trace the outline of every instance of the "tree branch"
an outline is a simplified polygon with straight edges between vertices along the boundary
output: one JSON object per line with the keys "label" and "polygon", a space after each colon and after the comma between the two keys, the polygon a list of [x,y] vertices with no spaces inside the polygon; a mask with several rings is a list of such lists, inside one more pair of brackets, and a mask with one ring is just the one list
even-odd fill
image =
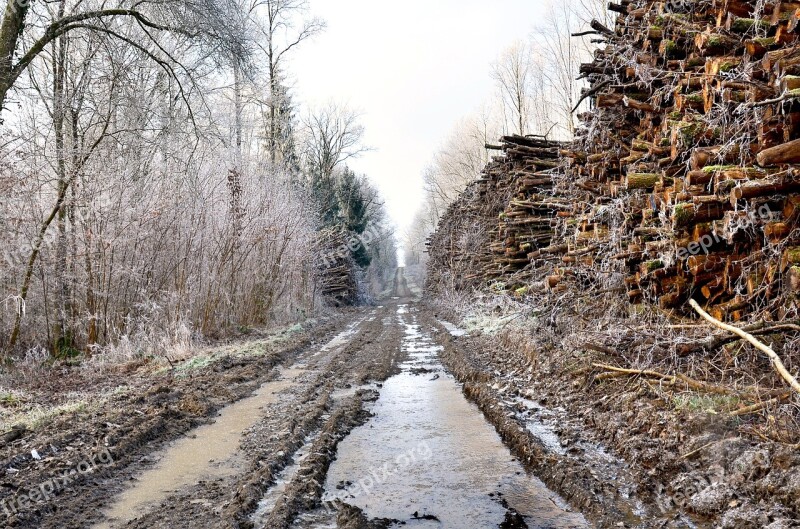
{"label": "tree branch", "polygon": [[772,362],[775,369],[784,380],[800,395],[800,384],[794,376],[789,373],[782,361],[775,351],[755,338],[754,336],[736,327],[724,323],[714,318],[702,309],[698,303],[692,299],[689,303],[695,311],[702,317],[713,325],[721,329],[735,334],[739,336],[767,355]]}

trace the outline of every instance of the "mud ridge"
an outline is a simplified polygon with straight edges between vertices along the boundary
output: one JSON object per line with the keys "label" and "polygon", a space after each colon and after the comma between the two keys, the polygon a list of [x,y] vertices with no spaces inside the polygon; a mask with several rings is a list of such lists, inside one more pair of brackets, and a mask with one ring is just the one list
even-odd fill
{"label": "mud ridge", "polygon": [[250,519],[251,513],[255,511],[260,498],[275,484],[277,475],[288,465],[294,455],[303,445],[308,435],[320,428],[321,420],[324,413],[330,410],[330,391],[316,395],[316,399],[308,399],[313,403],[309,412],[292,427],[288,438],[279,447],[268,461],[257,461],[252,464],[245,483],[239,485],[234,497],[227,508],[227,517],[236,520],[240,529],[251,529],[256,527]]}
{"label": "mud ridge", "polygon": [[[336,397],[335,392],[356,387],[366,381],[380,382],[397,370],[398,350],[390,345],[399,341],[399,329],[384,325],[378,308],[360,312],[352,326],[356,331],[333,350],[324,347],[296,357],[293,369],[300,372],[293,385],[283,392],[277,402],[264,409],[262,419],[242,437],[240,454],[245,460],[245,468],[239,475],[212,481],[204,481],[174,492],[162,502],[161,506],[127,524],[126,528],[196,529],[197,520],[203,520],[203,529],[247,529],[267,527],[288,527],[299,512],[318,508],[328,467],[335,456],[337,443],[354,427],[369,418],[361,405],[374,397],[368,392],[354,390],[351,397]],[[268,493],[273,494],[282,473],[292,465],[298,451],[311,442],[311,447],[296,474],[292,477],[263,518],[256,518],[255,513]]]}
{"label": "mud ridge", "polygon": [[323,428],[319,440],[312,446],[312,455],[302,467],[270,515],[266,523],[266,529],[288,529],[294,519],[299,513],[313,510],[319,507],[324,490],[324,482],[331,463],[335,458],[338,444],[356,427],[366,423],[371,414],[363,408],[363,403],[377,400],[379,394],[374,391],[359,391],[355,397],[350,398],[346,404],[335,411],[331,418]]}
{"label": "mud ridge", "polygon": [[[226,356],[209,367],[179,378],[170,372],[137,383],[141,385],[113,398],[96,412],[79,414],[58,419],[45,429],[30,433],[0,449],[0,461],[5,472],[0,498],[4,505],[16,505],[16,499],[44,483],[107,450],[113,458],[113,464],[100,466],[94,472],[74,475],[68,486],[55,490],[47,503],[34,503],[31,508],[6,509],[0,511],[4,526],[42,529],[72,527],[89,527],[101,518],[100,510],[118,492],[135,473],[151,465],[153,461],[148,455],[195,428],[212,420],[219,410],[248,396],[262,384],[275,378],[275,367],[287,364],[319,339],[333,335],[340,323],[338,319],[296,337],[278,350],[267,352],[264,356],[244,359]],[[42,458],[37,460],[32,454],[33,450]]]}

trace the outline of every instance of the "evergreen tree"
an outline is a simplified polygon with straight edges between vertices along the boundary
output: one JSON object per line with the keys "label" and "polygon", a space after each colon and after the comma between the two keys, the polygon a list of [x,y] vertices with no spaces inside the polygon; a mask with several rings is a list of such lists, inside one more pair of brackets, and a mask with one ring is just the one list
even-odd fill
{"label": "evergreen tree", "polygon": [[269,107],[275,107],[275,112],[269,111],[265,117],[265,125],[267,140],[267,147],[272,162],[287,169],[293,175],[299,174],[301,169],[296,140],[296,108],[293,102],[292,97],[286,84],[282,80],[277,82],[275,94],[271,97]]}
{"label": "evergreen tree", "polygon": [[[350,168],[346,167],[338,177],[337,195],[342,222],[348,231],[358,236],[365,232],[370,222],[369,213],[369,199],[366,194],[368,183],[364,177],[358,177]],[[371,259],[367,248],[362,243],[352,254],[354,259],[358,265],[365,268],[370,265]]]}

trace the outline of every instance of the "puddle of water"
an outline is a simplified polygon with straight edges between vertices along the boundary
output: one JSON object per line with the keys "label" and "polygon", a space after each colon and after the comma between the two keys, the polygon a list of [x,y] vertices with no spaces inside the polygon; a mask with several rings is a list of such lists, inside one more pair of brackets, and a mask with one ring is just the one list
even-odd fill
{"label": "puddle of water", "polygon": [[537,421],[526,421],[526,429],[532,434],[549,450],[560,455],[565,455],[566,451],[562,446],[559,437],[554,433],[550,427]]}
{"label": "puddle of water", "polygon": [[[561,420],[566,412],[563,408],[549,409],[532,400],[522,397],[518,397],[513,401],[527,409],[521,414],[516,414],[525,421],[527,430],[531,433],[543,444],[545,448],[561,456],[570,457],[568,452],[562,445],[559,437],[555,431],[555,425]],[[576,445],[583,454],[584,459],[601,474],[608,477],[617,487],[621,496],[627,500],[631,498],[636,487],[634,478],[626,471],[627,465],[624,461],[610,454],[603,446],[584,440],[579,440]],[[632,514],[637,517],[641,518],[646,515],[646,510],[638,499],[633,505]]]}
{"label": "puddle of water", "polygon": [[[411,323],[404,322],[407,331],[402,348],[409,353],[409,360],[401,365],[402,372],[384,383],[379,400],[371,407],[374,417],[365,425],[354,430],[339,446],[338,454],[327,476],[325,501],[340,500],[363,509],[368,518],[387,518],[406,522],[402,527],[473,528],[496,528],[503,522],[510,507],[522,515],[530,527],[546,527],[554,529],[582,528],[589,527],[581,515],[566,511],[564,502],[537,479],[527,474],[521,464],[514,459],[493,428],[485,419],[477,407],[467,401],[454,378],[446,373],[437,358],[440,347],[421,331],[413,316],[401,309]],[[437,520],[420,520],[426,516],[435,516]],[[419,372],[423,366],[436,372]]]}
{"label": "puddle of water", "polygon": [[468,335],[467,331],[466,331],[447,321],[443,320],[437,320],[452,336],[457,337],[462,337]]}
{"label": "puddle of water", "polygon": [[539,440],[546,449],[563,456],[568,452],[562,445],[559,437],[555,432],[552,422],[549,420],[551,415],[548,410],[544,408],[537,403],[525,398],[519,397],[514,400],[525,407],[526,411],[521,416],[525,422],[526,429]]}
{"label": "puddle of water", "polygon": [[138,478],[135,486],[119,495],[115,502],[105,514],[111,523],[96,524],[95,529],[107,529],[123,524],[140,516],[150,507],[165,499],[171,494],[186,486],[193,485],[203,480],[211,480],[235,475],[244,469],[243,461],[236,457],[242,435],[249,428],[256,424],[263,412],[263,408],[278,401],[280,392],[292,386],[296,378],[305,371],[297,369],[281,370],[281,379],[264,384],[254,395],[224,408],[213,424],[205,425],[194,430],[187,436],[175,442],[161,454],[155,467],[146,471]]}
{"label": "puddle of water", "polygon": [[[279,401],[279,393],[293,386],[301,375],[307,373],[302,362],[289,369],[283,369],[279,380],[265,384],[251,397],[242,400],[223,409],[213,424],[201,426],[174,443],[160,454],[156,466],[138,477],[136,485],[119,495],[113,505],[106,512],[107,522],[96,525],[93,529],[107,529],[124,524],[140,516],[149,509],[184,487],[194,485],[204,480],[211,480],[235,476],[247,469],[244,462],[237,456],[241,439],[246,430],[255,425],[263,414],[263,408]],[[357,332],[363,319],[353,323],[319,350],[317,356],[346,345]]]}

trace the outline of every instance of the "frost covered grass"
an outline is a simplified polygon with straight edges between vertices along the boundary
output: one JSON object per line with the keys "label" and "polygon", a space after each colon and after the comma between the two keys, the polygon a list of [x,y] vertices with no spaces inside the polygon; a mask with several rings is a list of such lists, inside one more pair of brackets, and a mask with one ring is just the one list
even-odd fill
{"label": "frost covered grass", "polygon": [[[715,334],[707,325],[643,305],[630,306],[610,289],[576,285],[568,290],[543,292],[516,297],[486,292],[468,295],[457,293],[440,294],[436,302],[442,310],[454,313],[461,326],[474,334],[487,335],[489,343],[523,352],[532,365],[544,372],[574,373],[581,383],[601,383],[605,392],[622,395],[634,388],[638,393],[658,398],[663,407],[681,416],[721,415],[744,412],[752,428],[757,428],[759,438],[794,444],[798,441],[798,408],[795,402],[770,402],[783,386],[757,351],[747,344],[735,343],[713,347],[704,354],[704,344]],[[770,335],[787,359],[796,358],[798,339],[794,336]],[[656,377],[663,381],[674,377],[693,382],[663,383],[634,374],[657,373]],[[617,284],[612,282],[600,285],[615,288]],[[618,376],[619,370],[627,370],[627,375]]]}
{"label": "frost covered grass", "polygon": [[1,413],[8,409],[15,409],[23,406],[26,401],[24,393],[14,390],[2,390],[0,393],[0,407]]}
{"label": "frost covered grass", "polygon": [[467,332],[471,333],[476,332],[488,335],[494,335],[506,328],[512,323],[520,319],[519,315],[508,315],[504,316],[485,312],[471,315],[465,318],[462,324]]}
{"label": "frost covered grass", "polygon": [[45,428],[61,417],[90,412],[100,407],[113,396],[125,391],[121,387],[101,394],[70,393],[65,396],[60,404],[50,405],[34,402],[35,398],[20,391],[0,389],[0,432],[7,431],[16,425],[24,425],[27,429],[35,431]]}
{"label": "frost covered grass", "polygon": [[686,410],[694,412],[703,412],[711,414],[719,414],[735,410],[742,401],[735,396],[719,395],[682,394],[680,395],[675,395],[672,400],[675,410]]}
{"label": "frost covered grass", "polygon": [[137,360],[145,359],[166,361],[167,358],[174,359],[184,359],[193,356],[199,348],[199,340],[197,334],[186,324],[180,323],[167,330],[147,327],[140,327],[136,332],[118,337],[114,344],[103,348],[97,348],[83,364],[88,367],[102,368],[111,365],[117,365]]}
{"label": "frost covered grass", "polygon": [[298,323],[284,328],[280,328],[269,333],[263,338],[242,343],[237,343],[215,348],[202,348],[189,353],[188,357],[181,357],[177,362],[174,356],[168,355],[169,361],[165,366],[163,361],[157,373],[162,373],[174,368],[177,376],[182,377],[195,370],[207,368],[224,358],[255,358],[267,355],[276,347],[288,342],[295,336],[303,332],[314,324],[315,320],[309,320],[303,323]]}
{"label": "frost covered grass", "polygon": [[494,335],[510,328],[532,326],[537,315],[528,306],[504,295],[478,293],[471,295],[460,293],[450,293],[438,301],[442,307],[457,314],[461,319],[459,326],[471,334],[475,333],[489,335]]}
{"label": "frost covered grass", "polygon": [[[139,376],[160,376],[174,370],[175,376],[182,378],[196,371],[206,369],[225,358],[253,358],[265,356],[312,326],[316,320],[307,321],[266,332],[258,332],[261,337],[222,346],[204,346],[196,344],[188,332],[182,335],[185,339],[177,340],[170,344],[163,342],[165,349],[159,354],[146,353],[129,340],[122,340],[115,348],[96,352],[90,357],[81,357],[78,369],[92,372],[92,376],[99,376],[128,364],[136,368]],[[88,412],[101,406],[114,396],[134,389],[124,386],[100,393],[70,392],[59,397],[55,403],[44,401],[35,394],[14,387],[12,381],[33,380],[52,375],[53,361],[45,350],[31,350],[23,361],[18,363],[12,379],[6,379],[4,385],[0,385],[0,434],[15,425],[25,425],[26,429],[35,430],[45,427],[61,417]]]}
{"label": "frost covered grass", "polygon": [[[104,405],[113,397],[133,390],[126,386],[118,386],[109,390],[94,392],[82,391],[76,392],[72,391],[61,394],[42,394],[41,390],[31,391],[15,388],[9,388],[10,382],[7,378],[0,387],[0,433],[10,430],[14,426],[19,425],[34,431],[45,428],[60,418],[85,413],[90,413]],[[35,362],[29,359],[14,375],[12,381],[18,384],[25,379],[57,376],[63,376],[49,370],[48,363],[39,361]]]}
{"label": "frost covered grass", "polygon": [[267,331],[256,331],[248,330],[242,334],[251,338],[245,341],[223,346],[210,346],[202,342],[191,329],[185,326],[179,326],[167,335],[151,335],[140,333],[120,337],[114,345],[94,348],[90,354],[61,361],[52,358],[48,352],[41,348],[31,349],[24,358],[17,363],[15,372],[17,377],[27,378],[41,376],[56,363],[62,362],[66,364],[99,373],[116,369],[127,364],[141,363],[158,375],[173,369],[179,372],[185,372],[208,367],[224,357],[248,358],[266,355],[275,347],[287,342],[314,324],[316,320],[310,319],[303,322]]}

